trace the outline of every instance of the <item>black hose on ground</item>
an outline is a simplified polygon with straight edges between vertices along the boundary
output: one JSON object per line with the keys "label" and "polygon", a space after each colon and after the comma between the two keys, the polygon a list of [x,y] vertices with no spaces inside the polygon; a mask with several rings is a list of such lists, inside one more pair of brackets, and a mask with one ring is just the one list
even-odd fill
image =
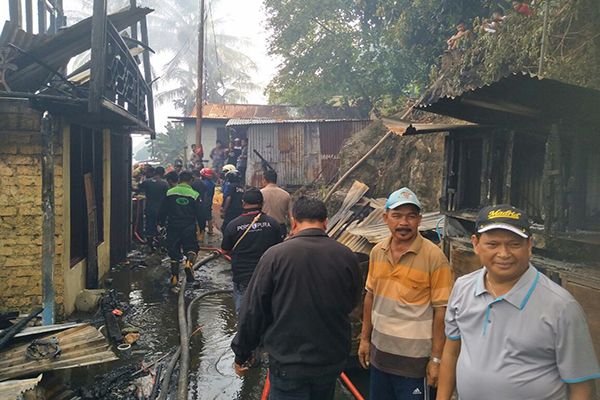
{"label": "black hose on ground", "polygon": [[171,360],[166,370],[160,386],[160,393],[156,400],[166,400],[169,390],[171,378],[173,372],[178,360],[181,353],[181,346],[179,346],[176,351]]}
{"label": "black hose on ground", "polygon": [[178,308],[179,331],[180,335],[180,364],[178,382],[178,389],[177,400],[186,400],[188,391],[188,378],[190,354],[189,349],[189,333],[188,324],[186,320],[185,298],[186,274],[182,271],[180,271],[181,281],[180,279],[181,284],[179,293]]}
{"label": "black hose on ground", "polygon": [[221,256],[223,254],[216,251],[214,251],[202,259],[195,262],[193,266],[193,270],[196,270],[208,262],[213,260]]}

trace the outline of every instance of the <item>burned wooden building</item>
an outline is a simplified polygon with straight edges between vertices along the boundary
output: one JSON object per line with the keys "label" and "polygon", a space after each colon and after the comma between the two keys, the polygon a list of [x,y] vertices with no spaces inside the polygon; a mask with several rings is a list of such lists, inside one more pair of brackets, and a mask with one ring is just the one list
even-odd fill
{"label": "burned wooden building", "polygon": [[[125,259],[130,241],[131,132],[153,134],[153,111],[146,17],[152,9],[132,7],[108,16],[106,0],[94,0],[93,16],[67,27],[61,1],[31,1],[9,0],[10,18],[4,25],[0,38],[0,176],[2,188],[0,194],[0,309],[27,310],[34,305],[44,305],[44,321],[73,312],[76,295],[84,288],[95,288],[112,264]],[[72,71],[67,71],[67,64],[76,57],[83,61]]]}
{"label": "burned wooden building", "polygon": [[[446,216],[445,250],[458,277],[480,267],[478,258],[473,254],[469,238],[473,232],[476,214],[482,206],[509,203],[526,210],[533,223],[534,241],[533,264],[571,292],[583,306],[587,315],[597,351],[600,352],[600,152],[600,92],[560,82],[519,73],[507,76],[489,85],[465,92],[455,97],[430,98],[421,102],[419,109],[470,122],[467,126],[453,126],[446,137],[441,210]],[[406,134],[417,134],[426,130],[408,129]]]}

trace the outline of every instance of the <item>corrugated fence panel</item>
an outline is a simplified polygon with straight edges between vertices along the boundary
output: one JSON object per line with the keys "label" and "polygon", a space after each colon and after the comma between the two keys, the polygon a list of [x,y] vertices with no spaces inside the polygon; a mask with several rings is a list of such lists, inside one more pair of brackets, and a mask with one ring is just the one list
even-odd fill
{"label": "corrugated fence panel", "polygon": [[305,128],[305,124],[282,124],[277,126],[277,131],[279,154],[279,167],[277,171],[280,177],[279,182],[283,185],[302,185],[305,183],[304,170],[304,151],[305,147],[304,142],[305,136],[304,132]]}
{"label": "corrugated fence panel", "polygon": [[321,177],[326,183],[335,178],[339,172],[340,162],[339,153],[345,140],[355,133],[363,129],[369,125],[371,121],[344,121],[340,122],[323,122],[319,123],[320,141],[321,163],[322,170]]}
{"label": "corrugated fence panel", "polygon": [[278,155],[279,151],[276,131],[277,125],[258,125],[249,127],[247,132],[248,142],[248,163],[246,175],[246,181],[248,185],[260,187],[262,179],[262,164],[260,159],[254,152],[255,149],[260,153],[279,174],[279,168],[278,163],[279,159]]}

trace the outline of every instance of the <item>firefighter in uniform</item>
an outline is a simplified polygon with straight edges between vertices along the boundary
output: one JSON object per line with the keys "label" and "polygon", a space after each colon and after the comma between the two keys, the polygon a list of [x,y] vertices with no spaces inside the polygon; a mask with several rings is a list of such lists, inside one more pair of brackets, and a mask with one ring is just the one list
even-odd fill
{"label": "firefighter in uniform", "polygon": [[169,190],[160,210],[160,221],[162,226],[166,221],[167,233],[166,241],[168,254],[171,260],[171,277],[170,282],[172,286],[176,286],[179,279],[179,265],[183,258],[182,250],[186,257],[184,269],[188,281],[194,280],[192,267],[199,249],[196,234],[196,226],[202,218],[202,205],[199,193],[192,189],[191,184],[193,177],[190,171],[182,171],[179,177],[179,184]]}

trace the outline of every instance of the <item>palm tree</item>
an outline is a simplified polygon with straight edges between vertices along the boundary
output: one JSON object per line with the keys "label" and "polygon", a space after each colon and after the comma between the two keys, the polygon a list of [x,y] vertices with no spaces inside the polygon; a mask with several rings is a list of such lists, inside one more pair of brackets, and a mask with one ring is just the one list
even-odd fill
{"label": "palm tree", "polygon": [[166,133],[157,133],[155,140],[149,139],[145,142],[146,147],[150,149],[150,153],[153,159],[158,160],[161,164],[165,165],[172,162],[177,159],[183,159],[186,145],[183,124],[168,122],[166,126]]}
{"label": "palm tree", "polygon": [[[190,113],[195,103],[197,64],[198,0],[148,0],[158,10],[149,17],[153,46],[160,51],[168,51],[173,55],[161,75],[162,87],[175,83],[176,87],[163,90],[156,97],[158,102],[173,101],[176,107],[182,110],[186,115]],[[212,17],[213,0],[207,4],[207,13],[205,20],[204,81],[204,99],[213,102],[245,102],[245,94],[259,87],[252,82],[249,72],[256,69],[256,63],[237,49],[247,43],[244,39],[222,33],[217,27],[225,21]]]}

